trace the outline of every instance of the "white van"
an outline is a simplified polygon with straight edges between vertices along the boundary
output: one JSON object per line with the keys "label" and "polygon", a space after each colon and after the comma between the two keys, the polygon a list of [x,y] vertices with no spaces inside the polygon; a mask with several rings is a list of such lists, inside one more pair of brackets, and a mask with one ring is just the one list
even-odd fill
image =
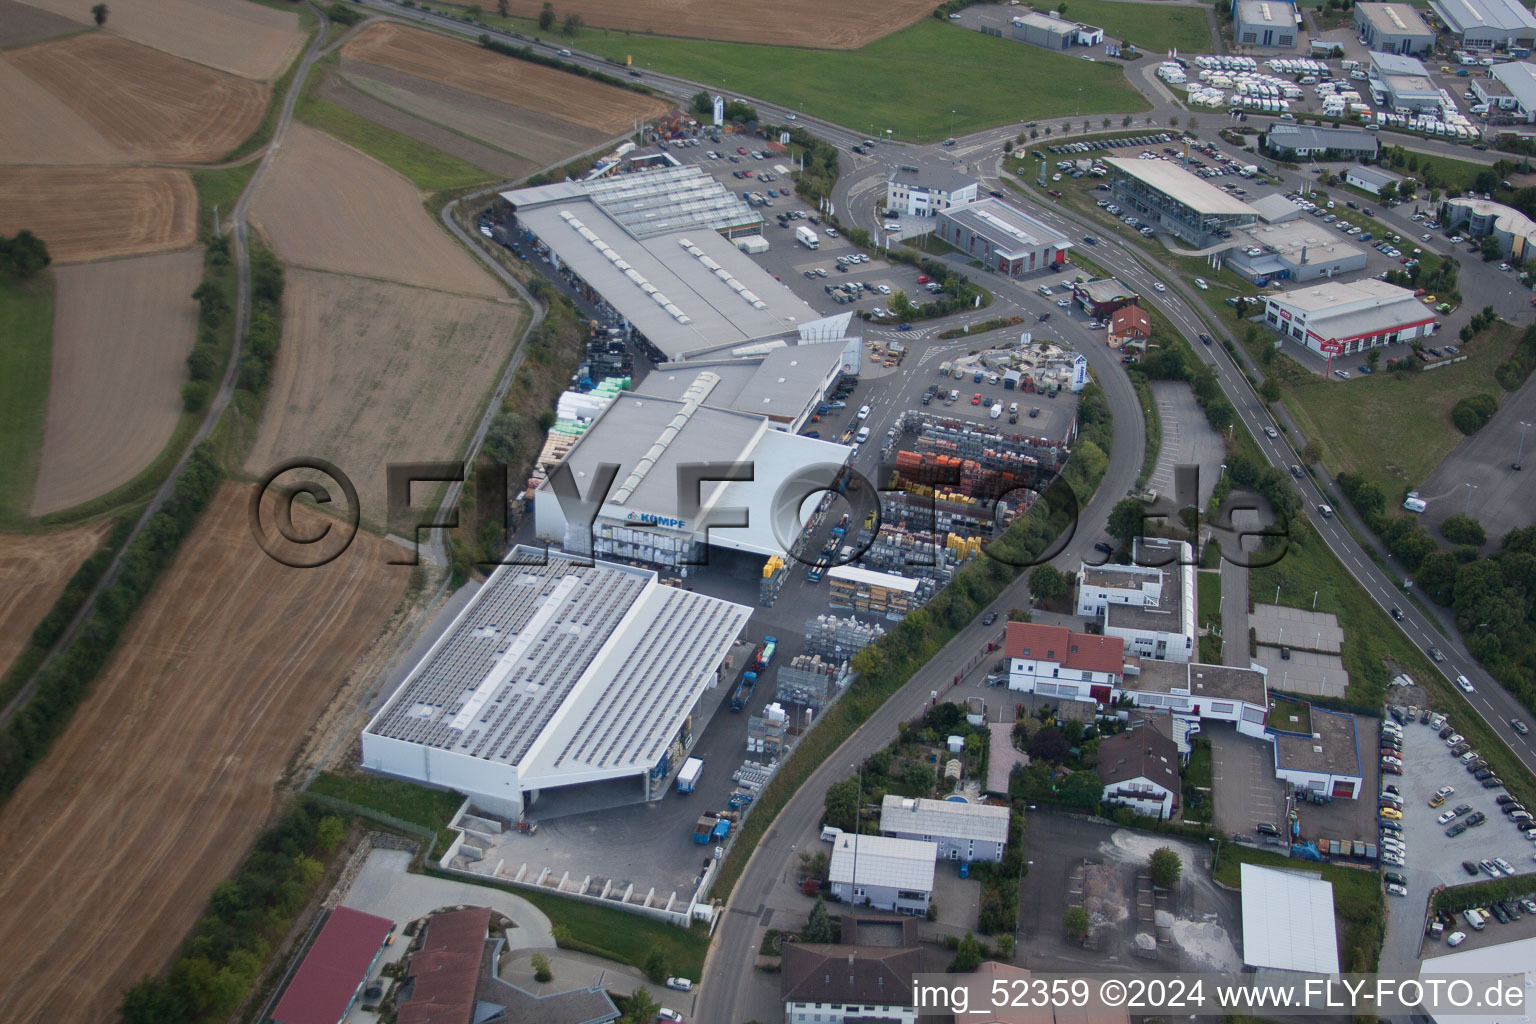
{"label": "white van", "polygon": [[1001,403],[996,403],[991,408],[989,414],[991,419],[998,419],[1001,415],[1003,411],[1003,407]]}
{"label": "white van", "polygon": [[866,426],[862,426],[858,431],[855,438],[856,444],[862,444],[867,441],[870,435],[870,429]]}
{"label": "white van", "polygon": [[1467,909],[1464,913],[1464,918],[1469,926],[1475,930],[1480,931],[1484,929],[1486,921],[1482,914],[1476,909]]}
{"label": "white van", "polygon": [[824,825],[821,830],[820,839],[823,842],[834,843],[843,833],[841,829],[832,826]]}
{"label": "white van", "polygon": [[568,49],[560,49],[557,54],[562,57],[572,57],[572,52]]}

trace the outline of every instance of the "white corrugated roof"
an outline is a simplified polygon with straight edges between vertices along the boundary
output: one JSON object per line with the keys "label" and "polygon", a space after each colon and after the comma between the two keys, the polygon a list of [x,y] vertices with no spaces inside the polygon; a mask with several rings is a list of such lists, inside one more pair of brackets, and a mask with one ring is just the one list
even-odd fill
{"label": "white corrugated roof", "polygon": [[1295,872],[1243,863],[1241,870],[1244,963],[1250,966],[1334,975],[1339,973],[1339,966],[1332,883]]}
{"label": "white corrugated roof", "polygon": [[898,795],[887,795],[883,798],[880,825],[882,833],[893,832],[968,840],[1004,843],[1007,839],[1010,812],[1008,807],[940,800],[904,798]]}
{"label": "white corrugated roof", "polygon": [[[836,838],[828,878],[835,883],[855,883],[867,886],[883,886],[927,892],[932,892],[938,846],[930,842],[845,833]],[[854,878],[855,850],[857,854],[857,879]]]}
{"label": "white corrugated roof", "polygon": [[1257,213],[1248,204],[1224,192],[1174,163],[1166,160],[1143,160],[1135,158],[1106,158],[1103,162],[1166,194],[1202,214],[1213,215]]}

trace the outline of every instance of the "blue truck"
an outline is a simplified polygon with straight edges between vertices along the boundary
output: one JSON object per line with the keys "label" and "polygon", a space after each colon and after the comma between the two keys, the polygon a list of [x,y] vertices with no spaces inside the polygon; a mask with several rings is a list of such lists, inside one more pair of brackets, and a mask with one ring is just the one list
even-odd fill
{"label": "blue truck", "polygon": [[746,671],[743,676],[731,700],[730,707],[732,711],[739,711],[745,708],[751,697],[757,681],[757,673],[753,671]]}

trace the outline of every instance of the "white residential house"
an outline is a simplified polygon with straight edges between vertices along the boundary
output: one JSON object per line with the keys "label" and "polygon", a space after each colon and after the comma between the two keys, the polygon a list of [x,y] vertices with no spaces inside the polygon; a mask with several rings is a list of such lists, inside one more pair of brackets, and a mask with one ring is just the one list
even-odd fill
{"label": "white residential house", "polygon": [[1009,807],[931,799],[906,798],[896,795],[886,795],[881,804],[880,835],[935,844],[937,859],[968,862],[979,861],[1001,862],[1006,848],[1010,815]]}
{"label": "white residential house", "polygon": [[1126,806],[1143,815],[1164,819],[1172,818],[1178,805],[1180,755],[1172,734],[1172,715],[1165,713],[1132,712],[1128,731],[1100,740],[1096,770],[1104,784],[1102,802]]}

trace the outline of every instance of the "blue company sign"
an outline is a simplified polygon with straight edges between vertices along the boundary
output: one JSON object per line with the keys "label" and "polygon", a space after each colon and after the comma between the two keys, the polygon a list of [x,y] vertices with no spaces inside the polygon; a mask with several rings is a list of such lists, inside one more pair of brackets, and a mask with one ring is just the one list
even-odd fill
{"label": "blue company sign", "polygon": [[637,511],[630,511],[626,516],[626,521],[658,526],[681,530],[686,529],[688,521]]}

